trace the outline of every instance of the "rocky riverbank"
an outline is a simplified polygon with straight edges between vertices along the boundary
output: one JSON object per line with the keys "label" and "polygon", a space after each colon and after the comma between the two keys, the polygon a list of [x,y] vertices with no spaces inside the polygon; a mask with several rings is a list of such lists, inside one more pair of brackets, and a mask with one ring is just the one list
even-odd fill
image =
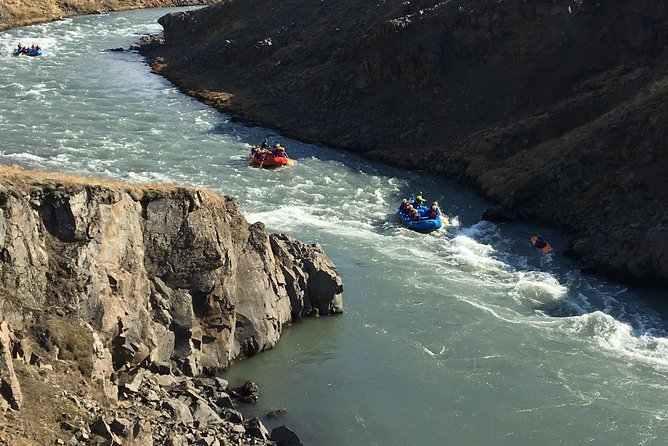
{"label": "rocky riverbank", "polygon": [[11,0],[0,3],[0,31],[12,28],[56,20],[65,17],[78,15],[97,14],[113,11],[148,8],[206,5],[214,3],[215,0],[70,0],[66,1],[50,0],[31,1],[23,0]]}
{"label": "rocky riverbank", "polygon": [[537,221],[563,229],[571,238],[569,254],[579,259],[586,270],[607,273],[616,279],[643,285],[668,284],[668,108],[665,104],[668,97],[668,5],[666,1],[606,2],[583,0],[491,1],[386,0],[381,2],[268,0],[261,2],[222,2],[200,11],[166,15],[160,19],[165,35],[145,42],[141,47],[154,69],[194,96],[240,120],[275,128],[288,136],[364,153],[366,157],[406,168],[435,171],[474,184],[493,204],[483,218]]}
{"label": "rocky riverbank", "polygon": [[[229,389],[225,380],[210,378],[236,361],[275,346],[284,327],[304,317],[342,312],[342,283],[335,267],[317,244],[305,245],[285,234],[267,234],[262,223],[248,224],[234,198],[219,196],[210,191],[161,185],[142,186],[0,167],[0,438],[10,444],[246,444],[274,444],[259,420],[245,420],[237,405],[240,401],[257,399],[257,390],[252,383],[239,390]],[[273,438],[290,438],[289,429],[280,429]]]}

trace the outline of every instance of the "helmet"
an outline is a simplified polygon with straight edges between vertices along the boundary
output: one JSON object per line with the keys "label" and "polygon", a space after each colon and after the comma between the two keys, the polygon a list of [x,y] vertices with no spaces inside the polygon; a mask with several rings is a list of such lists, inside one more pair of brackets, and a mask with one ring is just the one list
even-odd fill
{"label": "helmet", "polygon": [[402,203],[407,203],[407,199],[405,197],[403,200],[402,198]]}
{"label": "helmet", "polygon": [[436,201],[435,200],[432,204],[432,206],[438,206],[438,202]]}

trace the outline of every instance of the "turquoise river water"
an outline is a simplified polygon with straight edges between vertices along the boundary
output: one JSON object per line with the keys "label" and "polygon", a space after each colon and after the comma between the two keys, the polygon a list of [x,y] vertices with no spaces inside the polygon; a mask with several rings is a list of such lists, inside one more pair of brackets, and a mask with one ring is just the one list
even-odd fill
{"label": "turquoise river water", "polygon": [[[153,74],[138,53],[103,51],[110,48],[129,47],[140,35],[162,31],[156,20],[169,10],[148,10],[81,17],[0,33],[0,163],[137,182],[168,182],[207,188],[238,198],[249,222],[264,221],[271,232],[288,232],[305,242],[319,242],[338,267],[344,281],[344,315],[307,320],[287,330],[276,348],[232,368],[225,376],[234,386],[250,378],[261,387],[260,403],[242,409],[260,417],[271,409],[286,409],[282,419],[264,421],[270,427],[285,423],[310,445],[668,445],[668,347],[665,290],[637,290],[580,272],[577,264],[562,255],[567,242],[557,231],[520,224],[495,224],[479,221],[486,203],[471,190],[423,172],[401,170],[369,162],[349,153],[290,140],[267,129],[245,127],[180,93],[173,85]],[[455,224],[446,231],[423,235],[398,227],[391,217],[400,199],[422,190],[428,200],[438,200]],[[277,170],[251,169],[245,161],[250,146],[267,135],[286,146],[297,165]],[[540,231],[555,246],[555,254],[543,255],[527,246],[531,231]],[[40,43],[46,54],[37,58],[10,56],[17,43]]]}

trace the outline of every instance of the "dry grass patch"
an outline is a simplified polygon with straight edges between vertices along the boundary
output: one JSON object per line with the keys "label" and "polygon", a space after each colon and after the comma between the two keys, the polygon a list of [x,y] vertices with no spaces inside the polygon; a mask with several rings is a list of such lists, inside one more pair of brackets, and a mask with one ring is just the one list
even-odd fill
{"label": "dry grass patch", "polygon": [[167,195],[172,195],[198,191],[202,192],[209,198],[219,196],[214,192],[208,189],[190,188],[171,183],[133,183],[110,179],[94,177],[87,177],[40,170],[25,169],[15,165],[0,164],[0,183],[8,188],[15,187],[39,189],[46,192],[71,188],[95,187],[112,188],[127,192],[137,201],[145,196],[152,198]]}

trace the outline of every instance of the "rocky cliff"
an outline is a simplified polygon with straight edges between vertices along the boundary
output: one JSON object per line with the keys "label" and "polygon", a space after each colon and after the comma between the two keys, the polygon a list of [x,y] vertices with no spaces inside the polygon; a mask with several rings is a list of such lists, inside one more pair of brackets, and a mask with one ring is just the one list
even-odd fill
{"label": "rocky cliff", "polygon": [[113,11],[146,8],[189,6],[212,4],[215,0],[69,0],[65,1],[53,0],[41,0],[37,2],[24,0],[7,0],[0,3],[0,31],[16,27],[55,20],[67,16],[91,14],[98,14]]}
{"label": "rocky cliff", "polygon": [[[112,437],[108,419],[103,417],[104,408],[123,407],[125,440],[146,444],[139,431],[158,432],[161,417],[173,418],[175,435],[198,416],[228,433],[231,426],[221,426],[224,419],[241,425],[240,415],[223,411],[234,407],[227,401],[226,382],[186,381],[186,377],[209,375],[229,367],[234,361],[273,347],[285,326],[307,315],[327,315],[342,311],[342,284],[335,267],[317,244],[305,245],[285,234],[267,234],[262,223],[248,224],[234,198],[216,196],[212,191],[165,186],[135,186],[4,168],[0,170],[0,392],[5,423],[0,423],[0,438],[28,438],[38,444],[54,444],[57,438]],[[147,425],[133,428],[130,413]],[[205,392],[215,401],[224,400],[220,408],[204,397]],[[197,435],[206,435],[206,429],[197,429]],[[236,433],[243,443],[243,428]],[[41,426],[31,425],[40,418]],[[66,431],[78,431],[77,437]]]}
{"label": "rocky cliff", "polygon": [[164,37],[141,46],[156,72],[163,74],[187,92],[243,121],[259,123],[279,130],[288,136],[358,151],[371,158],[415,170],[427,169],[471,183],[494,203],[484,218],[533,220],[563,228],[572,237],[569,253],[580,259],[586,269],[609,273],[617,279],[643,284],[668,283],[668,192],[665,180],[668,176],[668,51],[668,5],[667,1],[606,2],[583,0],[411,0],[299,2],[295,0],[224,1],[203,10],[161,17]]}

